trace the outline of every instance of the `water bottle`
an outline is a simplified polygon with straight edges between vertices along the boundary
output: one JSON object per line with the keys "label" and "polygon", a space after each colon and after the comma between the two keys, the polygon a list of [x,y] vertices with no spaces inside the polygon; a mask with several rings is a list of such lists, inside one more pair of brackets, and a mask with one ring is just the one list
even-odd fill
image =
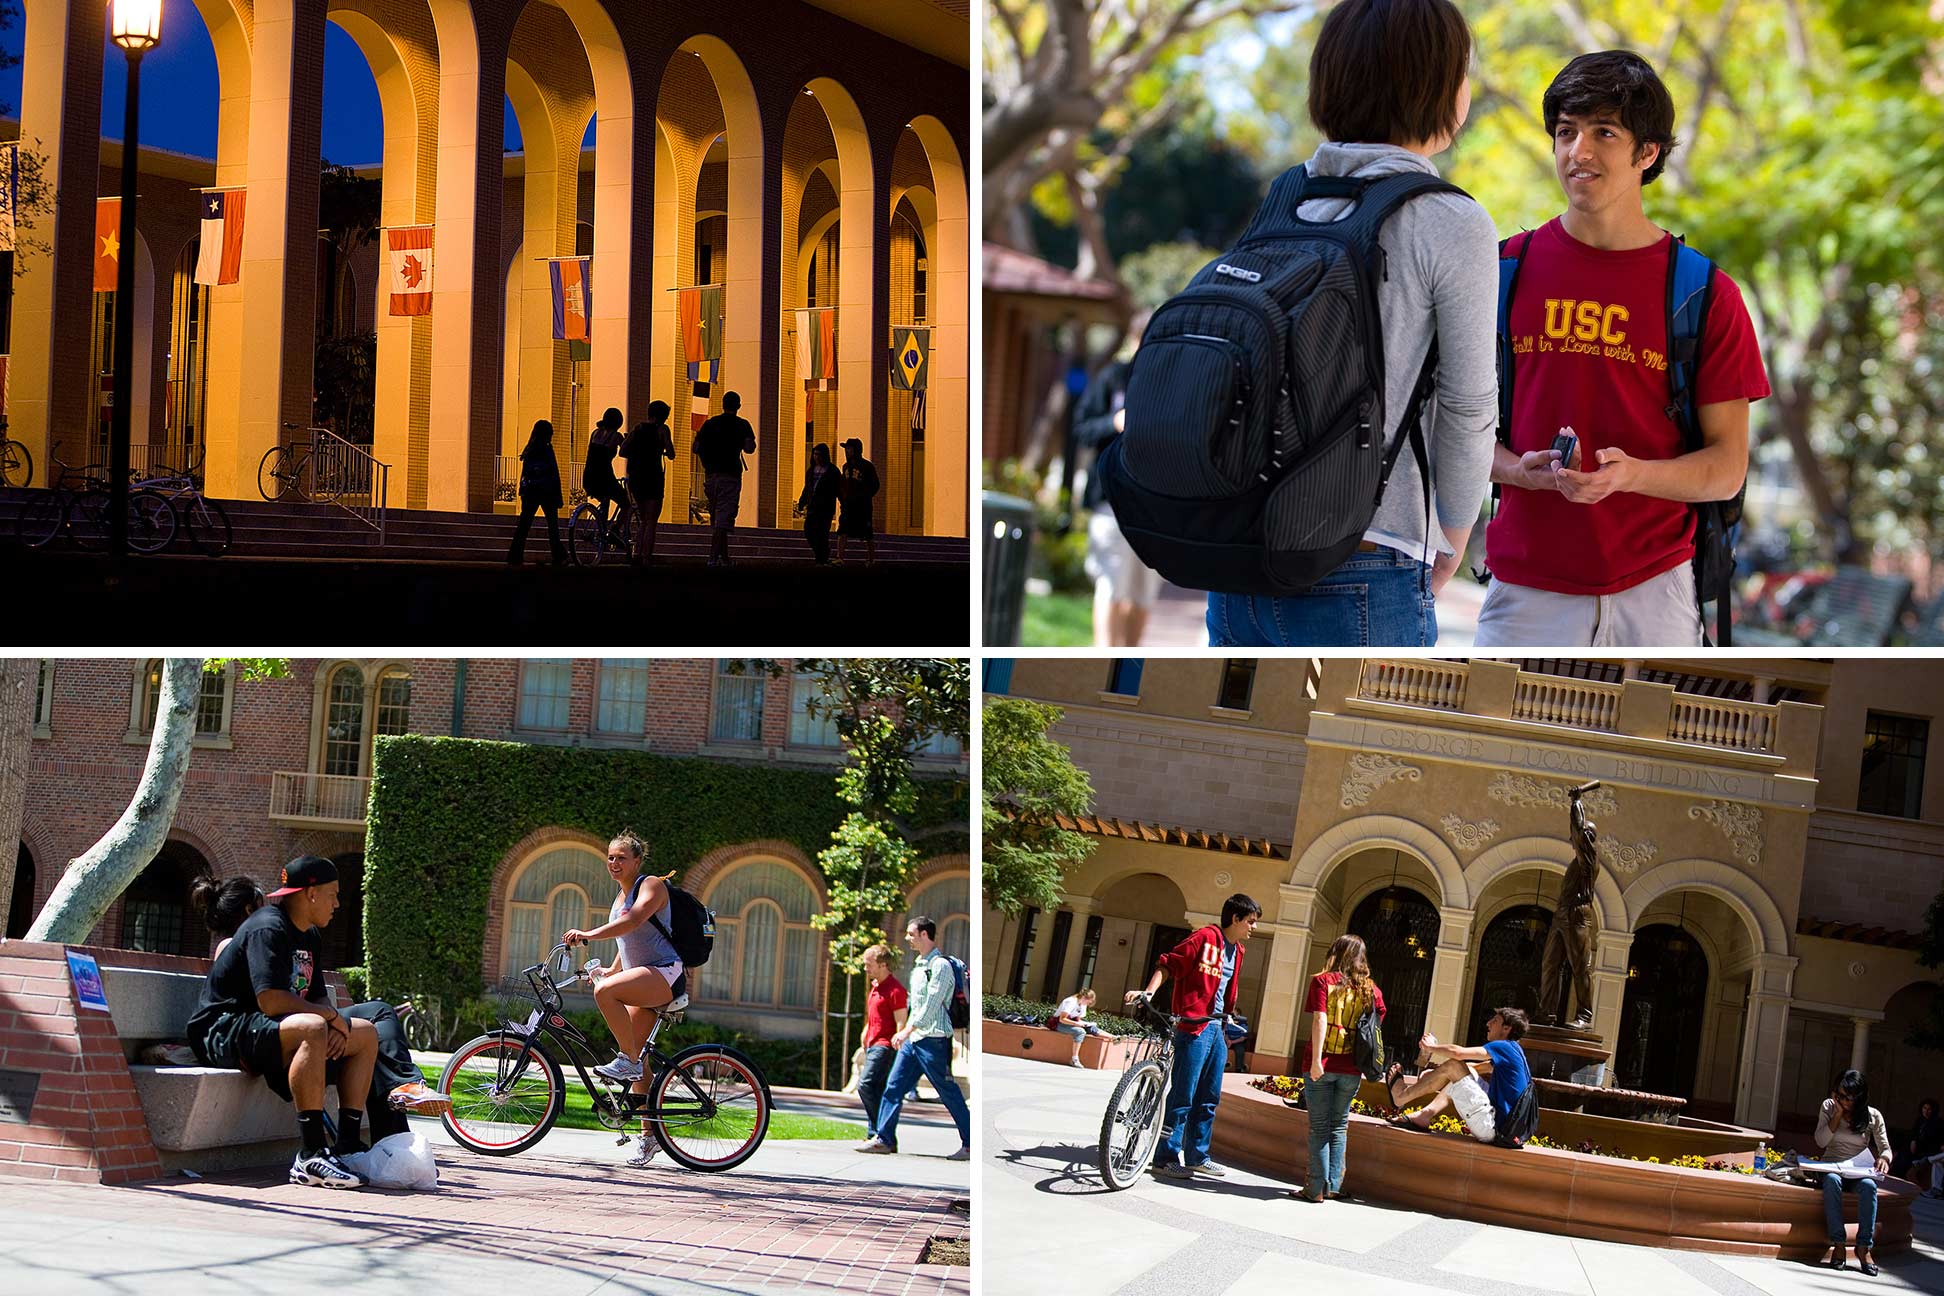
{"label": "water bottle", "polygon": [[1765,1172],[1767,1165],[1767,1149],[1765,1140],[1758,1144],[1754,1159],[1754,1170],[1757,1175],[1761,1175]]}
{"label": "water bottle", "polygon": [[590,957],[582,968],[583,977],[592,985],[598,985],[605,973],[605,964],[597,957]]}

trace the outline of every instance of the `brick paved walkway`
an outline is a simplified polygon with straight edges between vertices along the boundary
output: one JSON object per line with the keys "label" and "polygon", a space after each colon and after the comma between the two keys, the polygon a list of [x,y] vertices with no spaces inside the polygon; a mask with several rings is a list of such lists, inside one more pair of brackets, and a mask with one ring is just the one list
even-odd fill
{"label": "brick paved walkway", "polygon": [[668,1167],[630,1171],[610,1138],[558,1130],[543,1151],[495,1162],[441,1148],[441,1191],[336,1193],[290,1185],[280,1170],[161,1181],[132,1187],[49,1186],[0,1180],[0,1289],[45,1292],[265,1292],[297,1287],[357,1290],[584,1293],[698,1296],[702,1292],[850,1292],[890,1296],[961,1296],[970,1289],[968,1269],[918,1264],[928,1238],[966,1236],[967,1220],[948,1206],[965,1195],[966,1167],[931,1156],[862,1157],[841,1144],[771,1143],[746,1168],[717,1176]]}

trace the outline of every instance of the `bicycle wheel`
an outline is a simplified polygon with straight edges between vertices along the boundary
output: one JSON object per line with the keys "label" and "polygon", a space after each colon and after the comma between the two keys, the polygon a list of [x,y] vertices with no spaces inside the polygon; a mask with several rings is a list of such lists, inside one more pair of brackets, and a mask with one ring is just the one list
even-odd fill
{"label": "bicycle wheel", "polygon": [[129,494],[128,545],[132,551],[147,554],[159,552],[167,547],[174,538],[177,528],[177,518],[168,497],[157,491],[145,488],[133,491]]}
{"label": "bicycle wheel", "polygon": [[408,1045],[413,1051],[428,1052],[437,1051],[437,1045],[431,1024],[423,1012],[415,1009],[411,1014],[403,1016],[402,1025]]}
{"label": "bicycle wheel", "polygon": [[582,503],[574,509],[568,523],[568,542],[570,553],[575,564],[585,566],[599,566],[603,556],[602,538],[603,528],[598,503]]}
{"label": "bicycle wheel", "polygon": [[195,495],[179,499],[180,511],[179,520],[191,546],[204,555],[219,556],[226,552],[233,540],[233,530],[227,513],[218,501],[205,496]]}
{"label": "bicycle wheel", "polygon": [[662,1147],[680,1164],[694,1170],[721,1172],[746,1162],[765,1138],[772,1110],[766,1082],[752,1060],[732,1048],[701,1043],[679,1052],[651,1086],[649,1115],[655,1120],[654,1132]]}
{"label": "bicycle wheel", "polygon": [[110,521],[110,497],[106,487],[92,487],[73,497],[68,509],[67,526],[70,537],[78,548],[91,552],[105,551],[109,543]]}
{"label": "bicycle wheel", "polygon": [[296,493],[295,474],[289,461],[290,457],[286,447],[279,445],[270,448],[259,462],[258,483],[261,495],[268,501],[276,501],[287,493]]}
{"label": "bicycle wheel", "polygon": [[16,522],[16,536],[26,546],[36,548],[48,545],[65,527],[68,498],[57,490],[43,493],[23,509]]}
{"label": "bicycle wheel", "polygon": [[441,1118],[446,1130],[464,1147],[484,1155],[507,1156],[532,1148],[553,1126],[564,1108],[564,1084],[560,1066],[540,1046],[509,1030],[479,1036],[454,1051],[439,1079],[438,1091],[452,1100],[452,1110]]}
{"label": "bicycle wheel", "polygon": [[1159,1140],[1166,1079],[1160,1063],[1152,1060],[1139,1064],[1124,1075],[1115,1090],[1102,1122],[1098,1146],[1099,1169],[1109,1188],[1119,1192],[1135,1182],[1150,1163]]}
{"label": "bicycle wheel", "polygon": [[31,453],[25,444],[9,439],[0,442],[0,479],[8,487],[24,487],[31,481],[33,464]]}

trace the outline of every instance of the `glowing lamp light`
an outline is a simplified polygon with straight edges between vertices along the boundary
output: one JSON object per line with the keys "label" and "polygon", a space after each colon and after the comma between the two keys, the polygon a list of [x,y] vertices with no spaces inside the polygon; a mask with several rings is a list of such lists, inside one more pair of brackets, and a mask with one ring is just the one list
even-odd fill
{"label": "glowing lamp light", "polygon": [[110,34],[114,42],[128,53],[138,55],[146,52],[159,43],[162,5],[160,0],[114,0],[110,20]]}

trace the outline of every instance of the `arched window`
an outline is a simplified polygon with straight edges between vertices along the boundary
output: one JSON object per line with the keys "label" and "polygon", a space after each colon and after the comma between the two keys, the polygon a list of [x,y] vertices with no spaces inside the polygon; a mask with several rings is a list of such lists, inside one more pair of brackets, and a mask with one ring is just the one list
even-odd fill
{"label": "arched window", "polygon": [[1544,945],[1553,911],[1536,903],[1510,908],[1493,918],[1480,941],[1469,1028],[1462,1042],[1483,1041],[1485,1022],[1500,1007],[1518,1007],[1533,1018],[1537,1008]]}
{"label": "arched window", "polygon": [[[223,668],[201,672],[192,741],[200,745],[224,746],[231,716],[232,686],[234,675],[233,664],[226,664]],[[152,733],[159,706],[163,675],[163,660],[151,659],[142,664],[135,691],[135,705],[127,741],[145,743]]]}
{"label": "arched window", "polygon": [[327,775],[357,775],[361,773],[364,755],[364,682],[361,670],[354,665],[347,664],[337,668],[332,674],[328,688],[326,718],[321,772]]}
{"label": "arched window", "polygon": [[[969,955],[970,918],[969,913],[969,874],[952,874],[929,881],[911,896],[907,906],[906,921],[912,916],[929,916],[937,926],[936,941],[945,953],[973,965]],[[902,945],[903,926],[889,934]]]}
{"label": "arched window", "polygon": [[824,936],[809,924],[818,907],[815,892],[799,872],[778,861],[752,860],[733,867],[708,890],[707,902],[716,915],[716,944],[709,963],[700,970],[697,997],[719,1003],[814,1010],[824,949]]}
{"label": "arched window", "polygon": [[404,734],[411,729],[411,677],[408,668],[397,663],[379,668],[374,676],[368,666],[349,661],[330,668],[319,700],[323,724],[318,736],[317,771],[325,775],[361,777],[369,773],[374,737]]}
{"label": "arched window", "polygon": [[1632,943],[1619,1032],[1614,1051],[1615,1085],[1631,1089],[1693,1099],[1709,980],[1708,957],[1693,936],[1675,924],[1659,923],[1639,928]]}
{"label": "arched window", "polygon": [[[499,971],[500,981],[524,988],[521,970],[544,960],[563,932],[573,928],[586,929],[605,923],[613,898],[614,884],[606,871],[604,855],[591,845],[568,843],[546,849],[521,866],[509,885]],[[590,956],[609,963],[615,955],[614,940],[594,941],[586,952],[576,951],[574,961],[581,964]]]}
{"label": "arched window", "polygon": [[188,899],[195,880],[211,871],[199,852],[182,842],[169,841],[129,887],[122,900],[121,948],[173,955],[201,955],[209,949],[207,929]]}
{"label": "arched window", "polygon": [[1356,908],[1345,930],[1364,938],[1371,974],[1384,995],[1387,1010],[1382,1030],[1388,1055],[1399,1058],[1413,1057],[1424,1028],[1440,921],[1437,907],[1410,887],[1393,885],[1367,896]]}

